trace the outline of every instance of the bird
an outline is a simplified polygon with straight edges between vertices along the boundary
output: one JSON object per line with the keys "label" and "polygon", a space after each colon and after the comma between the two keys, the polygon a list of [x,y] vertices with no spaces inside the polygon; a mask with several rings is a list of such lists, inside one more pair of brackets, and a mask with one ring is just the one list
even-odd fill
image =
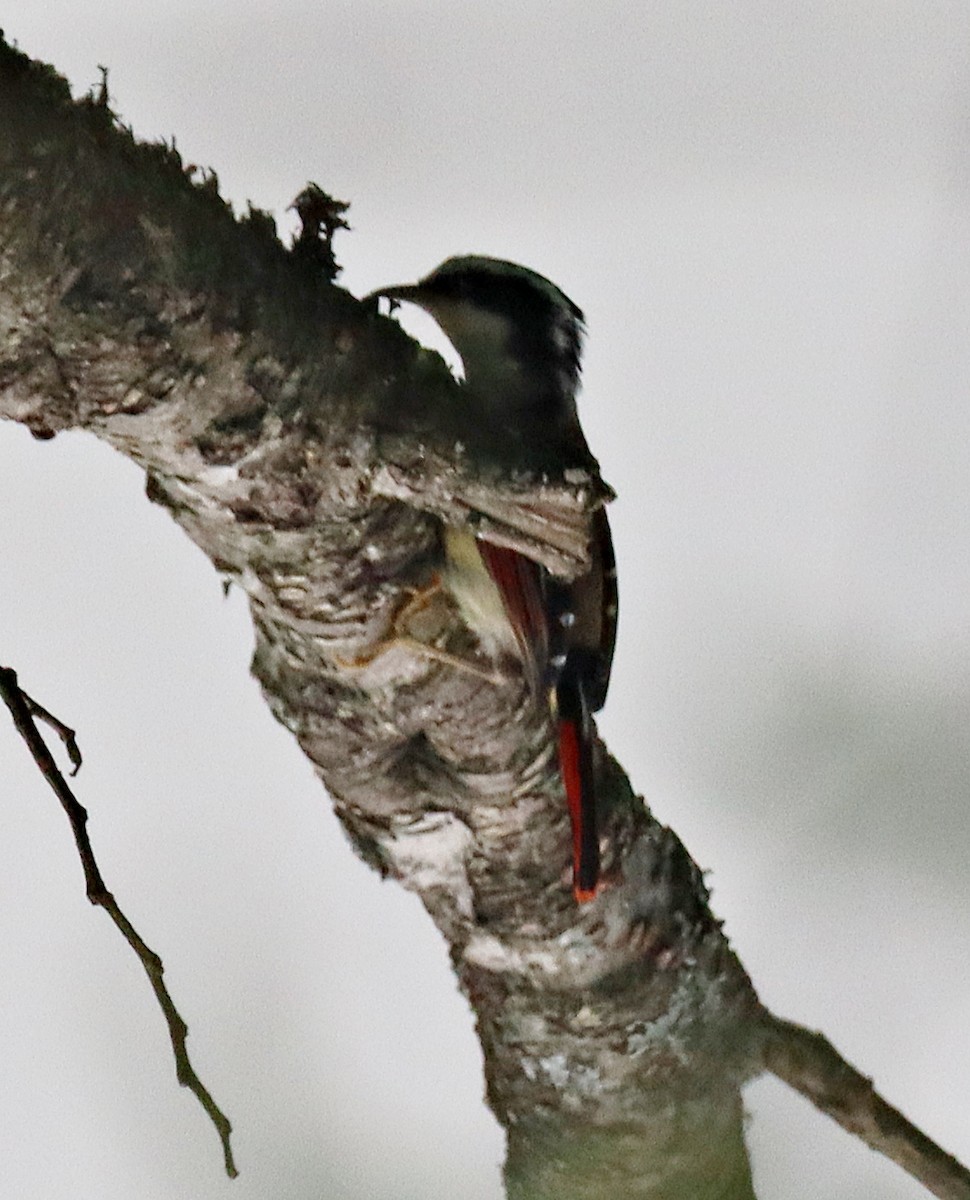
{"label": "bird", "polygon": [[[571,824],[573,896],[580,905],[593,900],[601,888],[601,868],[593,714],[605,705],[616,639],[618,604],[617,577],[611,531],[602,505],[591,516],[588,565],[580,576],[567,582],[520,551],[496,543],[467,525],[444,527],[442,583],[485,657],[496,665],[517,658],[537,702],[547,706],[556,739],[560,772]],[[456,422],[511,461],[528,448],[530,461],[551,470],[580,466],[599,471],[580,426],[576,404],[585,329],[583,313],[554,283],[531,269],[506,260],[478,255],[452,256],[416,283],[385,286],[372,291],[365,300],[415,303],[435,320],[460,358],[463,370],[462,403]],[[435,652],[437,657],[454,663],[452,656]]]}

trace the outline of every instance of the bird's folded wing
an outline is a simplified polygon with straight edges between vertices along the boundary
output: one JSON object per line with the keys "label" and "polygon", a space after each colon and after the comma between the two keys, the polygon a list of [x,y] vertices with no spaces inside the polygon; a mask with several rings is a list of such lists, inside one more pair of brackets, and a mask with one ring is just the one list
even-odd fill
{"label": "bird's folded wing", "polygon": [[536,479],[486,480],[456,469],[453,462],[430,463],[426,453],[418,464],[384,462],[370,480],[373,492],[433,513],[452,524],[469,524],[488,541],[517,551],[548,568],[555,575],[571,579],[589,567],[590,515],[613,497],[613,493],[597,474],[580,469],[569,474],[576,476],[556,483]]}

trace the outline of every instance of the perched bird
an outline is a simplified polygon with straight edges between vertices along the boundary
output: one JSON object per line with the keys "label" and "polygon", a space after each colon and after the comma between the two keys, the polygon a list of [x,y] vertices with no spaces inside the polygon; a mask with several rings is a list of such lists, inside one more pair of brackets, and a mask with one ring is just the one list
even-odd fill
{"label": "perched bird", "polygon": [[[572,826],[574,895],[580,903],[594,898],[601,875],[592,717],[605,703],[615,642],[617,614],[616,568],[606,512],[600,507],[592,518],[588,571],[568,583],[523,554],[476,535],[469,527],[447,527],[444,533],[445,583],[465,623],[478,639],[482,652],[496,664],[511,656],[519,660],[537,698],[548,706],[558,735],[559,763]],[[417,283],[379,288],[371,296],[417,304],[435,319],[463,361],[466,404],[460,415],[510,457],[524,445],[542,452],[532,457],[550,467],[595,466],[579,424],[576,405],[583,331],[583,313],[563,292],[543,276],[511,262],[482,256],[450,258]]]}

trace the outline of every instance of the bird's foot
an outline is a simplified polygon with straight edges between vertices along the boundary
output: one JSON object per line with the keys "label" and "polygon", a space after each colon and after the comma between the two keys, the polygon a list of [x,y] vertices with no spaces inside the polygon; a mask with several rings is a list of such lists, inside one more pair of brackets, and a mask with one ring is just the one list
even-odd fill
{"label": "bird's foot", "polygon": [[440,634],[444,622],[442,613],[434,611],[440,600],[448,604],[448,593],[439,573],[435,572],[427,585],[406,587],[405,596],[392,615],[387,633],[371,646],[351,658],[337,658],[337,663],[342,669],[362,670],[393,648],[400,648],[414,654],[471,674],[498,686],[506,681],[506,676],[493,667],[483,665],[440,648],[432,639]]}

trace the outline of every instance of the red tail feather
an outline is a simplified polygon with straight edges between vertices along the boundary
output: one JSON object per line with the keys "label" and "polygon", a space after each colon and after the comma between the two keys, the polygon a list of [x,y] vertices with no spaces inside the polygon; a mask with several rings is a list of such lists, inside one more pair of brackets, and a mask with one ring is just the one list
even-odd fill
{"label": "red tail feather", "polygon": [[573,851],[573,892],[577,902],[584,903],[596,898],[599,871],[599,852],[595,802],[590,786],[589,747],[578,721],[560,717],[558,728],[559,736],[559,759],[571,824]]}

